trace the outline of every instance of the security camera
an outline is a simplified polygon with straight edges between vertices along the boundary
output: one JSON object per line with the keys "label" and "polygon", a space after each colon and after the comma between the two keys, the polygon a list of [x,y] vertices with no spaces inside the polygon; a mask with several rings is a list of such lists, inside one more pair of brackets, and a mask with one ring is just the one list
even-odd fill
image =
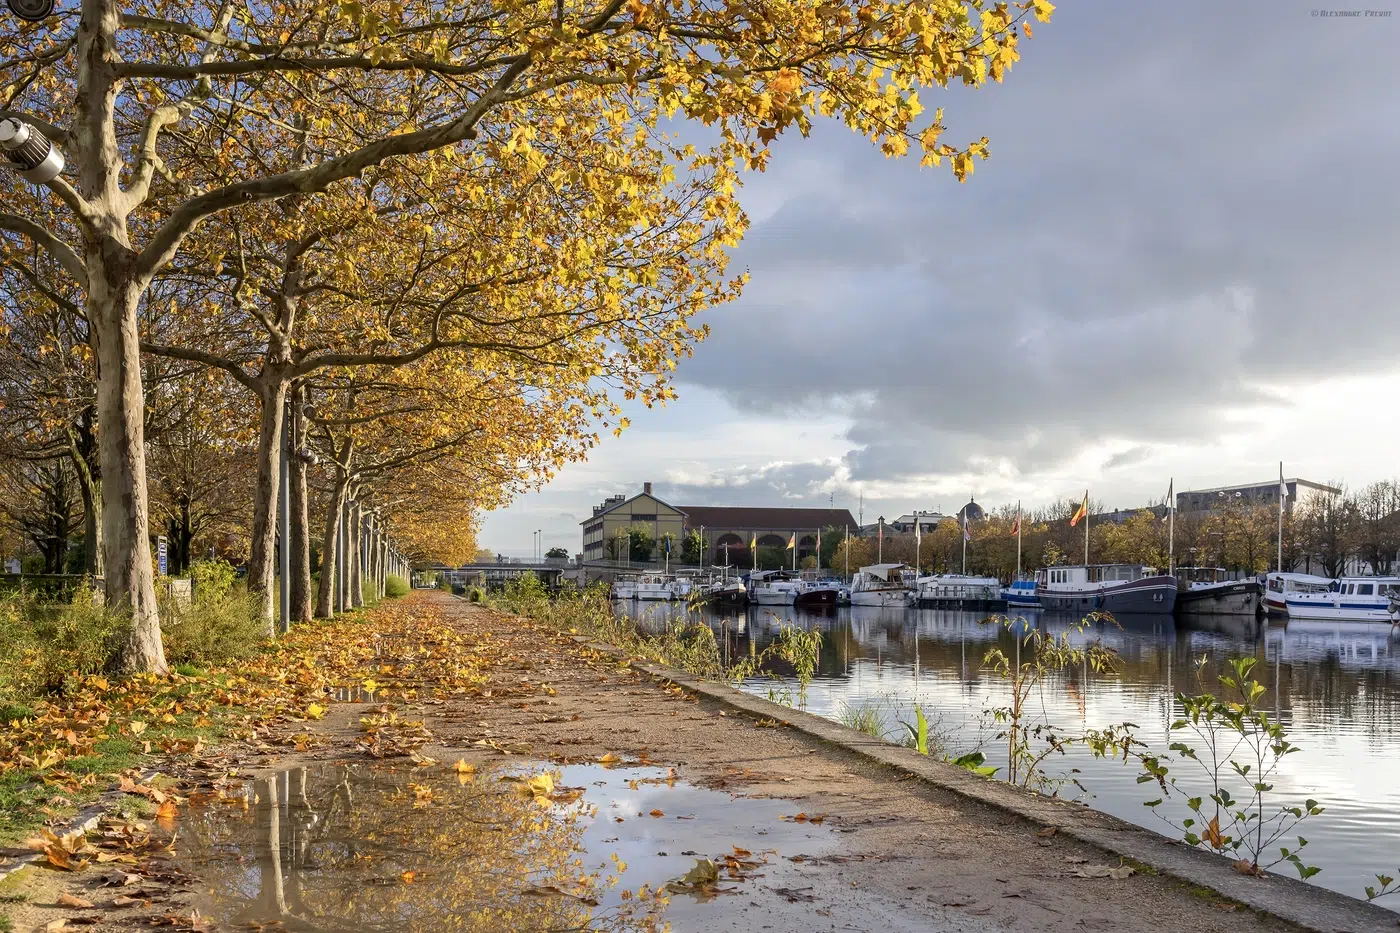
{"label": "security camera", "polygon": [[19,18],[29,21],[40,21],[52,14],[55,6],[55,0],[6,0],[8,8]]}
{"label": "security camera", "polygon": [[319,456],[313,451],[305,447],[296,450],[295,455],[297,459],[306,464],[314,466],[319,462]]}
{"label": "security camera", "polygon": [[[46,183],[59,175],[65,164],[62,153],[37,129],[16,119],[6,118],[0,121],[0,148],[6,151],[21,177],[36,184]],[[15,3],[11,0],[12,9]]]}
{"label": "security camera", "polygon": [[302,415],[308,419],[314,420],[316,417],[316,407],[312,404],[309,403],[302,406]]}

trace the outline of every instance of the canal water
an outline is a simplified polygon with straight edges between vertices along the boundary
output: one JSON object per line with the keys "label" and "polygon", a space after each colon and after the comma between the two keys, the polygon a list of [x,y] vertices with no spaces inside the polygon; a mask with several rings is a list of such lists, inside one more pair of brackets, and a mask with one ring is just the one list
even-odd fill
{"label": "canal water", "polygon": [[[1163,617],[1126,618],[1077,631],[1075,617],[1025,611],[1024,623],[1082,644],[1096,638],[1119,655],[1119,670],[1111,675],[1075,669],[1046,680],[1030,699],[1031,718],[1071,735],[1131,721],[1139,739],[1160,753],[1183,737],[1168,728],[1181,712],[1175,693],[1222,692],[1217,679],[1229,659],[1256,657],[1253,677],[1268,689],[1260,700],[1301,750],[1282,759],[1265,814],[1314,798],[1325,810],[1279,842],[1293,849],[1298,834],[1307,839],[1303,860],[1322,869],[1311,881],[1360,898],[1377,873],[1400,874],[1400,631],[1389,626],[1294,622],[1286,626],[1226,617],[1189,622]],[[1010,686],[984,668],[984,655],[995,646],[1013,656],[1018,640],[1002,625],[985,623],[985,614],[953,611],[849,607],[818,615],[785,607],[751,607],[746,611],[691,613],[714,629],[724,652],[733,655],[764,647],[787,625],[822,632],[820,667],[803,700],[807,711],[839,721],[845,711],[875,710],[893,742],[907,733],[900,721],[913,722],[915,706],[922,708],[944,752],[953,756],[978,750],[1005,775],[1007,756],[991,711],[1009,704]],[[1179,838],[1161,816],[1185,817],[1184,794],[1171,796],[1154,811],[1143,804],[1162,795],[1156,783],[1138,783],[1140,767],[1097,758],[1081,748],[1046,760],[1046,771],[1065,781],[1060,792],[1139,825]],[[634,603],[624,608],[642,628],[655,629],[688,615],[684,605]],[[796,698],[798,686],[790,680],[754,679],[743,687],[759,695]],[[1209,794],[1207,783],[1185,762],[1172,767],[1189,794]],[[1377,902],[1400,911],[1400,893]],[[1274,871],[1296,873],[1286,862]]]}

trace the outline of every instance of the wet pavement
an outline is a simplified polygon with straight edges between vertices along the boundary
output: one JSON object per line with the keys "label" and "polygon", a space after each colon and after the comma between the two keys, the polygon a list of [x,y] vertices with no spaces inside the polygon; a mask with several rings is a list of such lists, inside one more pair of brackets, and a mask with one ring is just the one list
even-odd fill
{"label": "wet pavement", "polygon": [[622,761],[557,767],[542,762],[477,768],[442,763],[426,767],[341,764],[294,769],[226,789],[222,796],[193,800],[179,826],[178,862],[195,878],[201,913],[226,926],[346,933],[454,929],[489,931],[572,930],[781,930],[982,931],[1002,928],[945,907],[878,896],[862,882],[872,869],[897,872],[913,866],[875,865],[852,845],[854,828],[840,826],[787,800],[738,796],[681,782],[667,769]]}

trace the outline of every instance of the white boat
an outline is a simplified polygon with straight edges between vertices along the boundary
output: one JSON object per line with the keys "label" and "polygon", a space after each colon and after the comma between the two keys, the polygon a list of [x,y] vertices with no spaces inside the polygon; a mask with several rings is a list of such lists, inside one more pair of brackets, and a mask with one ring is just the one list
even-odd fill
{"label": "white boat", "polygon": [[1050,567],[1037,572],[1037,596],[1042,608],[1054,611],[1105,611],[1111,613],[1170,614],[1174,609],[1178,586],[1176,578],[1158,573],[1155,568],[1132,564],[1109,564]]}
{"label": "white boat", "polygon": [[688,600],[692,593],[698,588],[695,580],[690,576],[681,576],[677,575],[671,582],[671,598],[677,600],[683,601]]}
{"label": "white boat", "polygon": [[639,601],[671,601],[674,597],[672,581],[664,575],[651,574],[640,577],[636,584],[635,598]]}
{"label": "white boat", "polygon": [[917,578],[917,598],[919,605],[946,608],[962,608],[994,611],[1005,608],[1000,580],[996,578],[957,574],[940,574]]}
{"label": "white boat", "polygon": [[1300,594],[1326,592],[1332,582],[1330,578],[1308,574],[1271,572],[1267,574],[1263,596],[1263,600],[1266,612],[1270,615],[1281,616],[1287,615],[1287,599],[1291,596]]}
{"label": "white boat", "polygon": [[851,606],[904,607],[911,601],[913,592],[903,581],[904,563],[887,563],[863,567],[855,574],[851,589]]}
{"label": "white boat", "polygon": [[1289,620],[1329,621],[1359,623],[1394,623],[1400,620],[1400,616],[1394,611],[1392,599],[1400,590],[1400,577],[1343,577],[1331,582],[1328,589],[1322,592],[1300,592],[1287,595],[1286,604]]}
{"label": "white boat", "polygon": [[747,584],[749,600],[759,605],[792,605],[801,587],[801,582],[794,572],[783,570],[756,571],[748,575]]}
{"label": "white boat", "polygon": [[637,581],[634,575],[616,577],[610,588],[610,598],[614,600],[629,601],[636,598]]}

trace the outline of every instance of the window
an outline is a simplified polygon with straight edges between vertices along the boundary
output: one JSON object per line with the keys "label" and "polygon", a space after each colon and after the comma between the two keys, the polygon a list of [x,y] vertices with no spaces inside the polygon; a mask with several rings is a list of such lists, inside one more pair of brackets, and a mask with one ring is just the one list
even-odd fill
{"label": "window", "polygon": [[631,517],[633,521],[654,521],[658,518],[655,513],[645,514],[647,513],[634,513]]}
{"label": "window", "polygon": [[1373,595],[1373,585],[1368,583],[1357,585],[1356,590],[1357,595]]}

